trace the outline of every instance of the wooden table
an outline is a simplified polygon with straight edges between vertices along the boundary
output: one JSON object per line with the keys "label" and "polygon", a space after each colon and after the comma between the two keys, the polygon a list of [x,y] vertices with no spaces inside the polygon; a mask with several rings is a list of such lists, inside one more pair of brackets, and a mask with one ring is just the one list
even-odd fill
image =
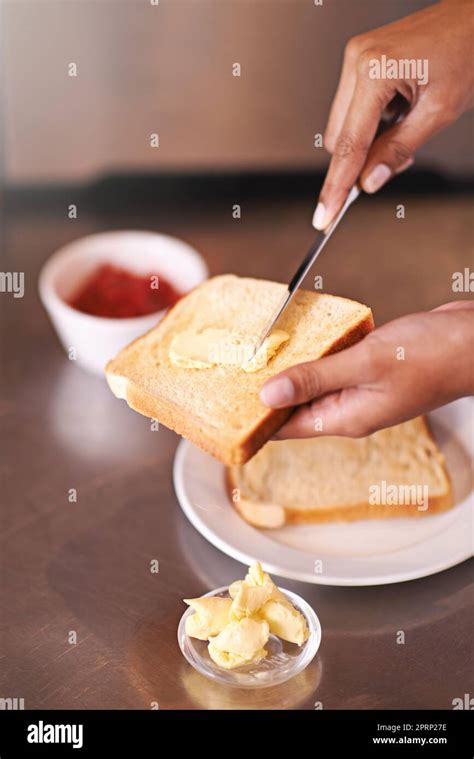
{"label": "wooden table", "polygon": [[[472,573],[468,562],[441,574],[404,584],[369,588],[335,588],[283,581],[313,604],[323,624],[323,643],[312,666],[290,683],[257,693],[235,691],[210,683],[193,671],[182,658],[176,640],[176,626],[184,608],[181,599],[198,595],[240,577],[244,568],[207,543],[188,523],[177,503],[170,474],[178,437],[166,429],[151,433],[149,422],[115,399],[102,380],[88,375],[65,357],[37,297],[36,286],[39,268],[53,250],[75,237],[109,228],[147,228],[183,237],[203,253],[213,274],[227,272],[286,280],[313,235],[309,224],[314,198],[308,192],[293,194],[290,189],[268,199],[243,192],[206,202],[195,196],[148,204],[109,202],[98,209],[95,195],[81,195],[78,220],[67,220],[66,206],[78,196],[66,190],[55,199],[16,203],[8,216],[5,270],[25,271],[27,292],[22,300],[2,295],[5,352],[1,432],[6,453],[2,561],[2,620],[6,627],[3,637],[0,696],[24,698],[26,708],[185,708],[323,708],[452,708],[452,699],[473,691],[467,664],[472,653]],[[466,196],[391,196],[380,199],[362,199],[351,211],[318,266],[327,291],[349,296],[372,305],[377,323],[454,299],[451,275],[470,265],[471,199]],[[242,219],[232,220],[232,203],[242,204]],[[406,219],[396,219],[396,205],[405,203]],[[69,488],[77,488],[77,503],[68,502]],[[159,560],[159,574],[150,573],[150,561]],[[406,645],[396,644],[399,630],[405,631]]]}

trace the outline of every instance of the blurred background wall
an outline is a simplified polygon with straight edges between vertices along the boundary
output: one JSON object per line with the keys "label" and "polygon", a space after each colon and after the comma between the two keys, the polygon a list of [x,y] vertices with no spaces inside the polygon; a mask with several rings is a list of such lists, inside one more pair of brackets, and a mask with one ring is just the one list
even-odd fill
{"label": "blurred background wall", "polygon": [[[150,0],[7,0],[3,3],[4,55],[4,171],[7,184],[11,187],[85,181],[113,173],[168,172],[319,170],[327,163],[327,153],[313,145],[314,135],[324,131],[329,107],[337,84],[344,45],[349,37],[393,20],[430,4],[419,0],[326,0],[318,7],[313,0],[160,0],[157,6]],[[472,116],[468,115],[432,141],[419,153],[418,162],[451,175],[464,176],[473,172]],[[150,147],[150,133],[159,133],[159,148]],[[237,62],[241,67],[241,77],[232,76],[232,65]],[[77,77],[68,76],[69,63],[77,64]]]}

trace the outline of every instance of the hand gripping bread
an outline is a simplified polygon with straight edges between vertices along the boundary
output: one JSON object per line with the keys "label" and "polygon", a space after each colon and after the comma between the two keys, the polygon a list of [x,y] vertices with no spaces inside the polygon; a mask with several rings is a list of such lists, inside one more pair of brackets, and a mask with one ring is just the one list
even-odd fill
{"label": "hand gripping bread", "polygon": [[228,470],[228,482],[234,504],[244,518],[255,526],[268,528],[291,524],[374,518],[430,515],[450,508],[453,504],[450,482],[444,464],[444,459],[431,435],[425,419],[420,417],[396,426],[379,431],[365,438],[323,437],[267,443],[252,460],[243,466],[236,466]]}
{"label": "hand gripping bread", "polygon": [[121,351],[106,367],[107,380],[115,395],[126,400],[130,407],[174,430],[228,465],[244,463],[252,457],[290,415],[291,409],[272,410],[266,407],[259,400],[259,389],[268,378],[295,364],[315,359],[355,343],[373,328],[372,314],[368,307],[347,299],[300,290],[278,323],[278,327],[287,332],[289,339],[265,367],[251,374],[236,366],[215,366],[208,368],[179,368],[169,358],[170,343],[175,336],[190,330],[196,333],[215,328],[226,329],[248,341],[254,340],[263,328],[286,289],[285,285],[267,281],[224,275],[209,279],[180,300],[156,327]]}

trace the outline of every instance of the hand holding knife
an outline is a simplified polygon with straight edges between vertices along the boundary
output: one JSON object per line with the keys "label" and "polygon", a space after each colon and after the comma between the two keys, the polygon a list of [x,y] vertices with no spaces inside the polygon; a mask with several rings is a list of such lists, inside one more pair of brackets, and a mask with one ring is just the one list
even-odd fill
{"label": "hand holding knife", "polygon": [[[361,189],[357,181],[350,190],[341,208],[329,224],[323,230],[319,231],[309,250],[293,276],[283,297],[269,320],[259,335],[254,347],[253,356],[257,353],[283,313],[286,309],[302,282],[328,241],[349,207],[359,196]],[[406,101],[396,99],[389,111],[384,112],[375,137],[377,137],[403,117],[406,112]]]}

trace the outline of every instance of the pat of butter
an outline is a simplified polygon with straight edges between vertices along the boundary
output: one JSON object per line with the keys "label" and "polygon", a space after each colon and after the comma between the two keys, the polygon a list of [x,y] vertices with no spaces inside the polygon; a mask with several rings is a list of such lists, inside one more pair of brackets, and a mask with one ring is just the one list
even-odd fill
{"label": "pat of butter", "polygon": [[269,575],[264,572],[260,562],[257,562],[250,567],[244,581],[248,585],[260,587],[266,587],[269,589],[270,593],[269,597],[273,600],[279,600],[285,602],[287,602],[286,598],[273,582]]}
{"label": "pat of butter", "polygon": [[187,618],[185,628],[187,635],[202,640],[207,640],[209,637],[217,635],[224,629],[229,622],[229,616],[232,603],[231,599],[219,597],[202,597],[204,598],[188,599],[183,600],[196,612]]}
{"label": "pat of butter", "polygon": [[231,620],[239,620],[245,617],[249,617],[258,612],[271,597],[271,589],[268,587],[263,587],[250,586],[242,582],[232,602],[230,613]]}
{"label": "pat of butter", "polygon": [[248,373],[257,371],[266,367],[271,358],[273,358],[276,354],[281,346],[283,344],[289,340],[289,335],[284,331],[278,329],[270,333],[256,353],[251,359],[243,363],[241,368]]}
{"label": "pat of butter", "polygon": [[294,606],[285,599],[284,601],[270,600],[261,608],[259,614],[264,620],[268,622],[271,633],[282,639],[301,646],[308,639],[308,630],[305,618]]}
{"label": "pat of butter", "polygon": [[250,567],[243,584],[253,585],[259,588],[265,588],[269,594],[269,600],[259,609],[259,615],[269,623],[271,633],[283,639],[301,646],[306,640],[308,636],[308,630],[305,618],[288,600],[273,582],[268,574],[264,572],[261,564],[258,562]]}
{"label": "pat of butter", "polygon": [[186,368],[203,369],[215,366],[230,366],[239,367],[248,372],[255,372],[265,367],[270,359],[276,354],[282,344],[289,340],[289,335],[282,330],[276,330],[272,332],[252,358],[254,347],[252,343],[247,342],[242,338],[223,329],[207,328],[199,332],[186,331],[177,334],[172,338],[169,348],[169,356],[171,363],[180,368]]}
{"label": "pat of butter", "polygon": [[269,626],[266,621],[254,620],[245,616],[242,620],[230,622],[220,634],[210,639],[208,650],[211,658],[220,666],[226,669],[230,669],[252,663],[257,663],[268,654],[264,647],[269,637]]}

